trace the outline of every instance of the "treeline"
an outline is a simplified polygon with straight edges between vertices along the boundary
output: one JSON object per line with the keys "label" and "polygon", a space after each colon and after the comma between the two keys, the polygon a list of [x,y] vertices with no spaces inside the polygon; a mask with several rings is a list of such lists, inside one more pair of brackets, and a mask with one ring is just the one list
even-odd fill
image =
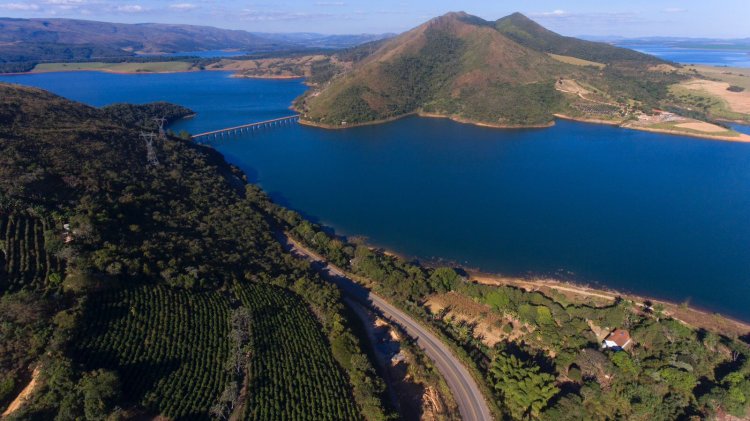
{"label": "treeline", "polygon": [[10,73],[31,71],[39,62],[51,62],[64,61],[71,62],[82,61],[121,60],[135,55],[121,49],[96,45],[76,44],[64,44],[48,42],[23,42],[19,43],[5,43],[0,46],[0,73]]}
{"label": "treeline", "polygon": [[101,108],[106,117],[130,125],[153,129],[157,129],[158,125],[154,119],[157,118],[165,118],[164,127],[177,120],[194,114],[194,111],[186,107],[165,102],[154,102],[145,104],[136,104],[118,103],[105,106]]}
{"label": "treeline", "polygon": [[[129,53],[125,54],[110,54],[106,53],[98,54],[88,54],[89,50],[84,50],[83,54],[58,54],[54,52],[49,52],[43,51],[38,56],[5,56],[2,48],[0,48],[0,73],[20,73],[32,71],[36,65],[43,63],[82,63],[91,62],[116,63],[139,63],[162,62],[189,62],[194,68],[202,69],[222,59],[218,58],[201,58],[193,56],[166,56],[158,55],[140,56]],[[64,49],[63,52],[67,52],[70,49]],[[122,50],[116,50],[124,53]]]}

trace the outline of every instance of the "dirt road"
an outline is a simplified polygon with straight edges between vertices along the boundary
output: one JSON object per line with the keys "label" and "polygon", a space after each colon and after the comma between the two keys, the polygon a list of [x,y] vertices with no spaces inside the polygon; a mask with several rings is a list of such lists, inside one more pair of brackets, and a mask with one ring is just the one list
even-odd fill
{"label": "dirt road", "polygon": [[425,327],[405,313],[382,298],[353,281],[340,269],[327,262],[323,258],[285,235],[283,243],[288,250],[299,257],[310,260],[323,276],[330,281],[335,283],[347,296],[367,305],[395,323],[399,324],[409,336],[415,339],[417,343],[425,352],[445,379],[458,405],[463,421],[484,421],[492,419],[492,415],[477,384],[474,379],[458,358],[454,356],[450,349]]}

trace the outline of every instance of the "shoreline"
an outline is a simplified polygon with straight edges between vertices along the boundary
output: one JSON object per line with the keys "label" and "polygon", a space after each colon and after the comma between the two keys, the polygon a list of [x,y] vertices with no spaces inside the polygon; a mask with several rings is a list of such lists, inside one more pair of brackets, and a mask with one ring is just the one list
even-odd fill
{"label": "shoreline", "polygon": [[61,73],[80,72],[99,72],[112,74],[129,75],[158,74],[166,74],[189,73],[199,72],[204,70],[198,69],[168,71],[144,71],[140,72],[136,71],[118,71],[107,69],[59,69],[61,70],[36,71],[9,73],[0,73],[0,76],[34,75],[35,74]]}
{"label": "shoreline", "polygon": [[[421,111],[415,111],[401,115],[372,121],[342,125],[338,125],[316,122],[300,118],[299,123],[307,126],[320,128],[328,130],[337,130],[383,124],[414,116],[424,118],[447,119],[457,123],[471,125],[479,127],[498,129],[520,130],[527,129],[540,129],[553,127],[555,124],[554,120],[548,123],[535,125],[511,125],[497,124],[461,118],[456,116],[433,113],[428,113]],[[302,115],[302,111],[292,107],[292,109]]]}
{"label": "shoreline", "polygon": [[626,121],[613,121],[597,119],[591,119],[580,117],[573,117],[565,114],[559,113],[554,113],[553,116],[559,119],[578,122],[591,124],[608,125],[606,126],[620,127]]}
{"label": "shoreline", "polygon": [[636,293],[620,291],[601,284],[594,287],[571,280],[565,280],[543,275],[527,277],[517,276],[509,276],[468,267],[464,264],[449,260],[422,258],[375,245],[365,240],[364,245],[373,250],[377,250],[386,255],[406,261],[413,261],[426,268],[449,267],[465,272],[467,281],[492,286],[509,285],[529,291],[539,291],[543,293],[548,289],[564,295],[573,295],[577,300],[569,301],[580,304],[590,298],[612,302],[619,297],[632,302],[638,307],[646,308],[645,302],[650,302],[653,306],[657,304],[664,306],[664,314],[675,319],[693,329],[703,328],[709,330],[716,331],[726,335],[746,336],[750,339],[750,321],[691,304],[685,304],[667,299],[648,296],[647,293]]}
{"label": "shoreline", "polygon": [[646,302],[650,302],[653,306],[658,304],[663,306],[665,315],[673,318],[694,329],[699,328],[717,331],[726,334],[741,336],[750,334],[750,321],[745,321],[735,317],[726,315],[707,309],[678,303],[665,299],[655,298],[639,294],[622,292],[612,289],[590,287],[569,281],[565,281],[549,277],[531,278],[510,277],[471,269],[464,269],[469,276],[468,280],[487,285],[508,285],[530,290],[535,290],[539,291],[546,288],[563,294],[567,292],[579,297],[604,299],[611,302],[619,297],[632,302],[639,307],[646,308]]}
{"label": "shoreline", "polygon": [[[555,127],[555,121],[546,124],[530,125],[506,125],[489,123],[434,113],[429,113],[418,111],[397,116],[368,122],[337,125],[315,122],[300,117],[299,124],[328,130],[337,130],[383,124],[414,116],[424,118],[447,119],[457,123],[493,129],[522,130],[527,129],[541,129]],[[739,132],[737,136],[713,136],[708,134],[690,133],[677,130],[658,129],[628,125],[625,121],[621,122],[570,116],[564,114],[556,113],[552,115],[557,119],[589,124],[595,124],[667,135],[682,136],[698,139],[731,142],[750,143],[750,136]],[[292,106],[291,108],[302,115],[301,111]]]}
{"label": "shoreline", "polygon": [[661,134],[683,136],[700,139],[722,141],[746,143],[750,142],[750,136],[739,132],[738,136],[719,136],[703,135],[696,133],[690,133],[677,130],[661,129],[628,125],[622,125],[621,128]]}
{"label": "shoreline", "polygon": [[[552,127],[556,124],[555,120],[544,124],[520,125],[498,124],[462,118],[454,115],[447,115],[436,113],[430,113],[422,111],[416,111],[401,115],[367,122],[338,125],[316,122],[300,118],[299,124],[328,130],[336,130],[389,123],[406,117],[417,116],[424,118],[434,118],[447,119],[462,124],[467,124],[486,128],[515,130],[520,129],[539,129]],[[599,119],[580,117],[574,117],[560,113],[551,114],[555,119],[559,119],[589,124],[596,124],[667,135],[682,136],[698,139],[746,143],[750,143],[750,135],[740,133],[736,136],[713,136],[709,134],[692,133],[675,130],[650,128],[631,125],[625,120],[619,122]],[[193,68],[185,70],[136,72],[138,71],[115,71],[107,69],[64,69],[45,71],[36,71],[9,73],[0,73],[0,76],[39,74],[62,72],[100,72],[125,75],[160,74],[168,74],[198,72],[203,71],[217,71],[232,72],[231,78],[248,79],[288,80],[305,79],[305,76],[252,76],[240,75],[238,71],[223,69],[205,69]],[[302,115],[305,114],[292,105],[290,108]],[[743,124],[738,121],[728,121],[738,124]]]}

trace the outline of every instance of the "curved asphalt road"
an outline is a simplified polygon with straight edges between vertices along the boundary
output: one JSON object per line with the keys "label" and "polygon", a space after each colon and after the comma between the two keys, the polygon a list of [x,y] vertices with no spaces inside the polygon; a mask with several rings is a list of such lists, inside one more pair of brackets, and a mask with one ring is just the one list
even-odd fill
{"label": "curved asphalt road", "polygon": [[321,257],[285,235],[282,242],[291,253],[311,261],[324,277],[338,285],[345,294],[375,309],[392,321],[399,324],[409,336],[415,339],[417,343],[425,352],[443,376],[458,405],[461,416],[464,421],[483,421],[492,420],[491,413],[478,386],[471,375],[458,358],[454,356],[448,347],[438,338],[418,322],[402,311],[347,277],[343,271],[328,263]]}

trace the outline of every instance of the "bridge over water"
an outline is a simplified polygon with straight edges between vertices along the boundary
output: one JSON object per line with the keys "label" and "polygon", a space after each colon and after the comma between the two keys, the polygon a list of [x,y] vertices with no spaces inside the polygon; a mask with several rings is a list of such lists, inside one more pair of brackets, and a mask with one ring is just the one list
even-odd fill
{"label": "bridge over water", "polygon": [[207,140],[220,139],[226,136],[251,133],[260,129],[292,124],[299,120],[299,114],[258,122],[232,127],[205,132],[192,135],[192,139],[195,141],[203,141]]}

